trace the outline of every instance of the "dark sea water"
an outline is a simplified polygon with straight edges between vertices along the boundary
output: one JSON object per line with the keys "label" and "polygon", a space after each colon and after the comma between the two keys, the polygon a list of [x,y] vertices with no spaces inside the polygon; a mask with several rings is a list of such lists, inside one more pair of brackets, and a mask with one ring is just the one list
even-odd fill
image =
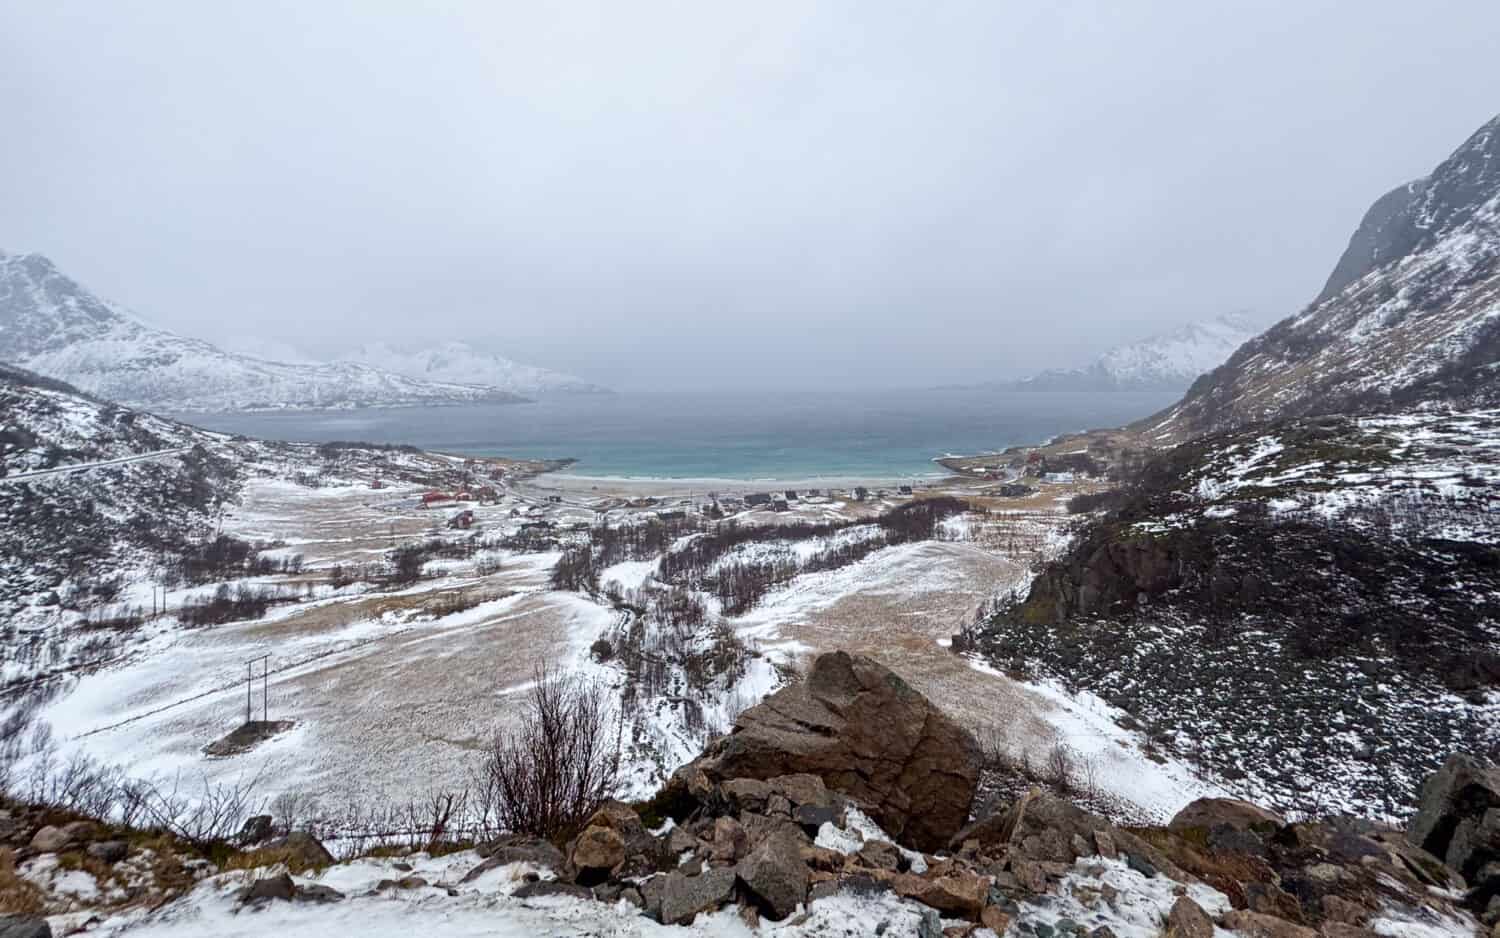
{"label": "dark sea water", "polygon": [[1035,443],[1064,432],[1119,425],[1162,409],[1179,397],[1174,393],[1010,392],[975,390],[925,390],[905,392],[635,393],[559,397],[521,405],[484,405],[285,414],[197,414],[183,418],[201,426],[263,438],[302,441],[356,440],[409,444],[456,454],[577,458],[572,474],[646,478],[797,479],[846,476],[895,477],[942,473],[931,459],[948,453],[974,454],[1022,443]]}

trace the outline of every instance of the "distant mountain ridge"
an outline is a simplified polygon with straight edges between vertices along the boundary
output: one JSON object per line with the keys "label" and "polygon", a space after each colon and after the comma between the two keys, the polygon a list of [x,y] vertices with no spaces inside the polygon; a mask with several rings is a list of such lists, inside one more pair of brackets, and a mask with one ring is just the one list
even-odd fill
{"label": "distant mountain ridge", "polygon": [[367,344],[348,357],[349,361],[415,378],[435,381],[488,386],[520,395],[535,396],[554,394],[587,394],[610,393],[608,389],[575,376],[519,363],[494,353],[480,350],[464,342],[451,341],[435,347],[409,352],[398,351],[382,343]]}
{"label": "distant mountain ridge", "polygon": [[1428,176],[1385,194],[1366,214],[1319,296],[1303,311],[1280,322],[1239,349],[1223,366],[1196,382],[1180,403],[1134,426],[1161,444],[1258,421],[1336,413],[1366,413],[1428,405],[1471,407],[1500,405],[1500,116],[1486,123]]}
{"label": "distant mountain ridge", "polygon": [[1020,380],[994,383],[985,386],[998,389],[1024,391],[1185,391],[1197,378],[1220,365],[1245,341],[1255,335],[1257,329],[1243,313],[1227,313],[1210,320],[1187,324],[1175,330],[1111,349],[1084,368],[1050,369]]}
{"label": "distant mountain ridge", "polygon": [[92,394],[141,409],[188,412],[201,411],[331,409],[467,403],[521,403],[527,399],[508,391],[462,383],[422,380],[354,362],[314,363],[275,362],[226,351],[212,344],[148,325],[126,309],[94,295],[40,254],[0,254],[0,360],[61,380]]}

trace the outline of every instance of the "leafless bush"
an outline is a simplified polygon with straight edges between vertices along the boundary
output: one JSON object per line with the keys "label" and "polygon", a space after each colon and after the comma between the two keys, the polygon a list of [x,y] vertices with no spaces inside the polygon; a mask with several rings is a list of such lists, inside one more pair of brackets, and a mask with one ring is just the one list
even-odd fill
{"label": "leafless bush", "polygon": [[278,795],[270,802],[267,811],[272,817],[277,829],[284,833],[305,828],[315,823],[321,817],[321,806],[318,798],[310,793],[299,791],[287,791]]}
{"label": "leafless bush", "polygon": [[262,780],[261,772],[248,778],[242,776],[232,782],[213,783],[206,774],[200,776],[199,785],[185,784],[180,772],[173,780],[170,789],[151,787],[143,802],[144,819],[152,826],[168,832],[201,849],[226,841],[239,830],[245,819],[259,812],[263,805],[255,794]]}
{"label": "leafless bush", "polygon": [[1045,767],[1048,781],[1061,792],[1071,791],[1074,782],[1076,754],[1073,748],[1058,740],[1047,752]]}
{"label": "leafless bush", "polygon": [[501,826],[508,831],[556,839],[565,838],[604,802],[614,795],[618,787],[620,750],[618,726],[614,726],[608,695],[603,687],[566,676],[546,663],[537,665],[527,709],[515,728],[498,732],[486,757],[482,772],[483,784],[491,790],[480,797],[494,806]]}

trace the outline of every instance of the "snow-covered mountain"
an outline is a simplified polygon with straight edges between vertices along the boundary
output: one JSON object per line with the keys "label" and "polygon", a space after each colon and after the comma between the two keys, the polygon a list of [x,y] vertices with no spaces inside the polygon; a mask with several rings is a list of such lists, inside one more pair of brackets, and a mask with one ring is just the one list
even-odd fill
{"label": "snow-covered mountain", "polygon": [[1500,152],[1500,116],[1483,126],[1428,176],[1386,194],[1371,207],[1316,301],[1244,345],[1220,368],[1194,385],[1179,404],[1137,426],[1162,443],[1256,421],[1321,414],[1383,411],[1423,405],[1492,406],[1500,402]]}
{"label": "snow-covered mountain", "polygon": [[1084,368],[1052,369],[1022,380],[1001,384],[1007,390],[1056,391],[1098,390],[1102,391],[1185,390],[1200,376],[1221,365],[1244,342],[1259,331],[1242,313],[1228,313],[1210,320],[1188,324],[1170,332],[1111,349]]}
{"label": "snow-covered mountain", "polygon": [[349,357],[350,361],[416,378],[435,381],[488,386],[526,396],[583,393],[608,393],[607,389],[574,376],[516,362],[496,354],[477,349],[463,342],[452,341],[432,348],[410,351],[399,351],[381,343],[363,346]]}
{"label": "snow-covered mountain", "polygon": [[341,408],[482,402],[519,402],[525,399],[507,391],[461,383],[421,380],[355,362],[315,363],[276,362],[225,351],[209,343],[150,326],[125,309],[100,298],[59,270],[48,258],[38,254],[0,255],[0,359],[69,383],[89,393],[142,409],[176,411]]}

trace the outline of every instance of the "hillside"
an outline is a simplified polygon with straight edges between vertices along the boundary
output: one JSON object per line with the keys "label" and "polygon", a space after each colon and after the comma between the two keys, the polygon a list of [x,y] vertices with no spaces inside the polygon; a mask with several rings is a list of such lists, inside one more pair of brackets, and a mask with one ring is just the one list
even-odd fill
{"label": "hillside", "polygon": [[1171,443],[1202,433],[1276,418],[1351,412],[1375,412],[1424,404],[1478,406],[1500,403],[1497,365],[1500,361],[1500,120],[1499,116],[1485,125],[1426,177],[1384,196],[1370,209],[1318,298],[1309,307],[1245,344],[1222,367],[1198,380],[1180,403],[1136,426],[1156,443]]}
{"label": "hillside", "polygon": [[1186,390],[1197,378],[1224,363],[1237,348],[1256,333],[1256,328],[1241,314],[1225,314],[1210,320],[1187,324],[1175,330],[1111,349],[1086,366],[1072,369],[1051,369],[1021,380],[994,384],[995,389],[1028,391],[1161,391]]}
{"label": "hillside", "polygon": [[347,359],[353,362],[414,378],[438,382],[486,386],[529,397],[557,394],[579,394],[608,393],[607,389],[574,376],[516,362],[496,354],[476,349],[466,343],[454,341],[431,348],[404,352],[379,343],[363,346]]}
{"label": "hillside", "polygon": [[84,391],[133,407],[177,412],[341,408],[482,402],[517,403],[525,399],[509,392],[459,383],[419,380],[357,363],[283,363],[228,352],[206,342],[152,327],[119,306],[102,299],[65,274],[43,255],[0,255],[0,360],[67,382]]}
{"label": "hillside", "polygon": [[1234,790],[1276,805],[1337,804],[1392,818],[1412,810],[1419,780],[1453,748],[1483,753],[1500,737],[1500,377],[1500,123],[1485,126],[1431,175],[1377,202],[1313,305],[1249,342],[1167,411],[1130,428],[1158,448],[1141,465],[1115,459],[1121,489],[1076,505],[1092,512],[1060,557],[1038,569],[1032,582],[964,635],[964,643],[1001,668],[1056,677],[1072,688],[1090,690],[1134,715],[1166,750],[1188,759]]}
{"label": "hillside", "polygon": [[1112,502],[1109,510],[1079,531],[1062,557],[1042,568],[1026,593],[968,635],[969,644],[1000,667],[1055,677],[1104,697],[1145,724],[1155,739],[1247,796],[1287,808],[1312,803],[1344,806],[1386,817],[1402,817],[1416,801],[1418,781],[1455,747],[1482,751],[1500,739],[1500,540],[1500,410],[1472,413],[1313,418],[1203,437],[1156,457]]}

